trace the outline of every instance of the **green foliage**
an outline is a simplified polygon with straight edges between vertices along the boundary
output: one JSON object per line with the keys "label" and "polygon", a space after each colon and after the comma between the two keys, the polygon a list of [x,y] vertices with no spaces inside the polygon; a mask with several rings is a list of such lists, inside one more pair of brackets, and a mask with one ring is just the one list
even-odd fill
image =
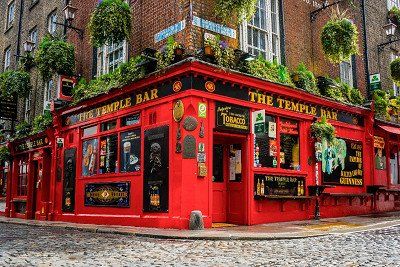
{"label": "green foliage", "polygon": [[175,49],[179,48],[183,48],[182,45],[175,41],[173,37],[171,36],[167,39],[167,43],[166,45],[162,51],[157,51],[156,55],[157,63],[157,69],[160,70],[165,68],[171,64],[175,59]]}
{"label": "green foliage", "polygon": [[8,161],[10,159],[11,155],[9,150],[7,146],[0,146],[0,164],[3,161]]}
{"label": "green foliage", "polygon": [[397,58],[392,61],[390,65],[390,70],[391,76],[394,82],[399,83],[400,83],[400,58]]}
{"label": "green foliage", "polygon": [[32,130],[30,134],[36,134],[44,131],[49,128],[52,124],[53,122],[53,118],[50,112],[51,111],[45,111],[44,114],[36,116],[33,121],[32,126]]}
{"label": "green foliage", "polygon": [[300,88],[308,92],[310,92],[316,94],[320,94],[319,90],[317,86],[316,79],[313,73],[307,69],[307,68],[304,63],[300,63],[297,68],[292,74],[292,79],[296,87]]}
{"label": "green foliage", "polygon": [[394,24],[398,25],[400,21],[400,9],[398,7],[394,6],[390,9],[388,13],[388,17]]}
{"label": "green foliage", "polygon": [[18,139],[26,137],[30,134],[31,130],[31,125],[30,125],[26,122],[24,121],[16,125],[15,130],[15,138]]}
{"label": "green foliage", "polygon": [[71,76],[73,75],[75,67],[75,55],[74,46],[66,42],[60,38],[51,36],[52,35],[46,35],[41,42],[35,56],[35,61],[44,80],[48,82],[54,74],[61,74]]}
{"label": "green foliage", "polygon": [[360,91],[356,88],[354,88],[343,82],[332,79],[328,77],[319,77],[318,83],[318,87],[322,95],[332,98],[339,102],[345,102],[353,104],[360,105],[364,104],[365,100]]}
{"label": "green foliage", "polygon": [[14,95],[21,97],[27,97],[32,87],[30,81],[30,74],[26,72],[22,71],[7,71],[0,74],[0,89],[1,95],[5,98],[10,98]]}
{"label": "green foliage", "polygon": [[335,128],[331,125],[333,124],[328,123],[325,116],[322,116],[321,121],[317,121],[311,124],[311,132],[312,136],[318,140],[326,139],[328,142],[332,142],[335,138]]}
{"label": "green foliage", "polygon": [[383,118],[387,118],[388,117],[389,97],[387,93],[385,91],[381,90],[375,90],[374,92],[373,90],[373,95],[375,110],[375,114],[379,117]]}
{"label": "green foliage", "polygon": [[35,60],[32,54],[33,53],[27,53],[25,56],[20,58],[19,63],[19,69],[22,71],[28,71],[35,66]]}
{"label": "green foliage", "polygon": [[132,19],[131,8],[125,1],[121,0],[103,0],[98,5],[95,10],[91,16],[88,26],[91,42],[94,46],[99,47],[106,44],[117,43],[121,42],[126,39],[129,39],[131,33],[132,23]]}
{"label": "green foliage", "polygon": [[210,46],[214,53],[214,55],[217,65],[221,66],[221,67],[234,69],[235,67],[235,57],[234,50],[228,46],[228,45],[225,41],[221,41],[220,36],[215,36],[215,38],[210,38],[205,41],[205,46]]}
{"label": "green foliage", "polygon": [[290,75],[286,67],[280,65],[275,62],[271,62],[265,59],[261,55],[254,60],[247,62],[246,67],[246,72],[253,76],[268,80],[272,82],[280,83],[285,84],[290,86],[294,86],[291,80]]}
{"label": "green foliage", "polygon": [[321,37],[322,47],[324,52],[327,59],[333,63],[339,63],[346,60],[350,60],[351,55],[358,54],[358,31],[356,26],[348,19],[343,17],[343,15],[339,14],[332,17],[324,26],[322,30]]}
{"label": "green foliage", "polygon": [[139,57],[132,58],[129,62],[121,64],[115,71],[109,74],[102,75],[96,79],[91,80],[88,84],[84,79],[80,80],[74,88],[73,93],[74,102],[72,103],[77,103],[85,99],[88,99],[107,92],[114,88],[119,88],[124,86],[136,80],[143,78],[145,74],[144,68],[139,64],[143,61],[143,57],[137,56]]}
{"label": "green foliage", "polygon": [[226,23],[233,22],[237,22],[239,23],[245,20],[249,20],[252,18],[256,11],[257,0],[217,0],[215,4],[215,11],[218,17],[222,19],[222,21]]}

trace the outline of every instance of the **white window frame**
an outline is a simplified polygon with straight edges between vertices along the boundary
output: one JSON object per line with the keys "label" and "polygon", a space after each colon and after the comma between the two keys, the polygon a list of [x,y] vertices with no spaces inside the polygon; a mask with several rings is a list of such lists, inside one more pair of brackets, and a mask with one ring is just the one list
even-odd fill
{"label": "white window frame", "polygon": [[51,12],[48,17],[48,32],[53,35],[54,34],[56,33],[57,29],[57,24],[55,24],[57,21],[57,15],[56,10],[55,10]]}
{"label": "white window frame", "polygon": [[[257,4],[257,9],[260,10],[262,8],[265,13],[265,28],[261,28],[254,25],[254,17],[250,22],[244,21],[240,28],[240,46],[241,50],[248,52],[252,54],[252,49],[259,51],[265,52],[265,58],[270,61],[274,61],[275,60],[279,63],[281,63],[281,28],[279,8],[279,2],[278,0],[264,0],[266,6],[262,7],[261,6],[261,1],[259,0]],[[248,27],[252,27],[251,28],[266,34],[265,46],[265,50],[261,49],[260,45],[256,46],[253,46],[248,43]],[[275,14],[275,21],[276,22],[272,23],[273,18],[273,14]],[[273,47],[273,40],[276,40],[275,47]],[[277,29],[273,29],[273,25],[275,25]],[[255,16],[259,14],[258,10]],[[272,10],[273,6],[275,7],[273,11]],[[272,1],[275,3],[272,5]]]}
{"label": "white window frame", "polygon": [[400,0],[387,0],[387,4],[388,10],[390,10],[394,7],[395,7],[399,8],[400,6]]}
{"label": "white window frame", "polygon": [[[98,48],[97,57],[97,77],[98,77],[104,74],[107,74],[113,71],[121,64],[127,62],[127,43],[125,39],[121,44],[121,45],[116,46],[115,44],[107,45],[101,46],[103,47]],[[110,69],[110,56],[114,53],[120,49],[121,46],[122,48],[122,56],[118,58],[118,60],[113,59],[113,62],[115,62],[113,69]]]}
{"label": "white window frame", "polygon": [[342,61],[340,64],[340,79],[342,82],[347,84],[352,87],[354,86],[353,72],[353,68],[352,59],[348,60],[350,61]]}
{"label": "white window frame", "polygon": [[29,117],[31,109],[31,99],[32,95],[30,91],[29,94],[27,98],[25,100],[25,109],[24,118],[26,122],[29,122]]}
{"label": "white window frame", "polygon": [[[393,83],[393,95],[396,96],[400,96],[400,88],[394,81]],[[389,63],[396,59],[400,57],[398,53],[396,51],[392,51],[391,54],[391,61]]]}
{"label": "white window frame", "polygon": [[10,46],[8,47],[7,47],[4,53],[4,71],[8,70],[9,66],[10,68],[11,62],[11,46]]}
{"label": "white window frame", "polygon": [[54,93],[54,88],[55,84],[53,79],[51,79],[46,83],[44,93],[43,109],[43,112],[47,110],[50,110],[51,105],[51,101],[54,100],[54,96],[53,91]]}
{"label": "white window frame", "polygon": [[29,33],[29,37],[30,41],[34,43],[33,50],[37,47],[38,43],[38,29],[35,25],[35,27],[31,29]]}
{"label": "white window frame", "polygon": [[6,29],[8,29],[12,24],[15,18],[15,1],[13,1],[8,4],[7,13]]}

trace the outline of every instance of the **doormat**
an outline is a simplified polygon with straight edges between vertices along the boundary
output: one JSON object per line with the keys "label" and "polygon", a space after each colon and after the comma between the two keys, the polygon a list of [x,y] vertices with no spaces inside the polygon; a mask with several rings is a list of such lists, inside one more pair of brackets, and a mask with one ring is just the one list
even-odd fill
{"label": "doormat", "polygon": [[226,223],[212,223],[212,228],[219,228],[230,227],[234,227],[238,226],[238,225]]}

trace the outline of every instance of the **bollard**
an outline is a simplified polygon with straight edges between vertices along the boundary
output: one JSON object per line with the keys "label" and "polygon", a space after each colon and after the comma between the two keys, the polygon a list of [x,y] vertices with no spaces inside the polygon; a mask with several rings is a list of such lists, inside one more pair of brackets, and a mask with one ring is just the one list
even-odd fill
{"label": "bollard", "polygon": [[189,228],[191,230],[204,230],[204,224],[203,219],[202,212],[198,210],[194,210],[196,211],[192,211],[190,215]]}

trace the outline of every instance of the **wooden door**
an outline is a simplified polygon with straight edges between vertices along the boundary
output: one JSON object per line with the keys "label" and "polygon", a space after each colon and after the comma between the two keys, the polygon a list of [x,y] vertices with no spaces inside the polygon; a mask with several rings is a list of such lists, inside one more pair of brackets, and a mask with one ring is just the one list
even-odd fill
{"label": "wooden door", "polygon": [[213,215],[212,213],[213,222],[226,222],[227,218],[227,205],[226,203],[227,193],[226,174],[224,158],[224,148],[225,148],[223,144],[214,144],[213,149]]}

